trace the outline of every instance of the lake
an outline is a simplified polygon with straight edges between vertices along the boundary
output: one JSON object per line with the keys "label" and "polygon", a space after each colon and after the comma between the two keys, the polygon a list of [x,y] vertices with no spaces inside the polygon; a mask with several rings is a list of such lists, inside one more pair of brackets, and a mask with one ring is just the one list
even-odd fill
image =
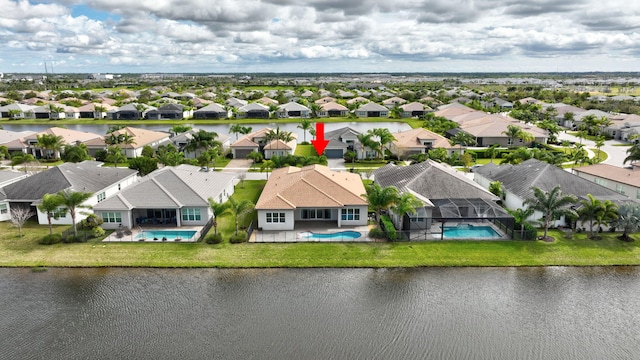
{"label": "lake", "polygon": [[[398,132],[412,129],[408,124],[399,122],[345,122],[341,123],[325,123],[325,132],[348,126],[360,132],[365,132],[370,129],[377,128],[386,128],[393,132]],[[299,123],[284,123],[280,124],[272,123],[270,124],[243,124],[243,126],[250,126],[255,131],[265,127],[274,128],[278,127],[284,131],[289,131],[296,134],[299,142],[303,142],[304,136],[302,130],[297,127]],[[31,124],[2,124],[3,128],[10,131],[41,131],[56,125],[52,123],[39,125]],[[100,134],[105,134],[109,128],[109,125],[75,124],[70,124],[63,127],[73,130],[89,132]],[[188,119],[184,124],[208,131],[213,131],[221,134],[230,135],[234,141],[236,136],[228,131],[233,124],[222,124],[200,125],[189,124]],[[169,123],[165,125],[148,125],[143,122],[136,122],[132,121],[130,126],[135,127],[159,131],[169,131],[173,125]],[[307,132],[307,141],[311,140],[310,136]],[[321,122],[321,119],[313,119],[311,120]]]}
{"label": "lake", "polygon": [[29,269],[0,269],[0,359],[386,359],[634,359],[640,354],[640,310],[635,306],[640,296],[640,267],[542,267],[537,268],[444,268],[388,269],[127,269],[120,268],[80,269],[53,268],[43,272],[34,272]]}

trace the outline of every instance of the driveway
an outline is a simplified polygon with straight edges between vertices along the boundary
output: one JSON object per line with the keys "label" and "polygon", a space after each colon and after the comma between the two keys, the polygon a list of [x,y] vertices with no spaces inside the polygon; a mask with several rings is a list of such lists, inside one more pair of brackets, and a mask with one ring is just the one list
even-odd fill
{"label": "driveway", "polygon": [[[621,146],[619,145],[630,144],[624,141],[614,140],[607,140],[601,150],[608,154],[608,158],[602,163],[608,164],[613,166],[622,167],[624,166],[623,162],[626,156],[627,156],[626,152],[629,147],[627,146]],[[579,143],[581,139],[577,137],[567,133],[563,132],[557,135],[560,140],[566,140],[575,142]],[[582,142],[586,146],[584,147],[595,149],[595,142],[590,140],[582,139]],[[591,157],[593,156],[592,151],[589,151]]]}

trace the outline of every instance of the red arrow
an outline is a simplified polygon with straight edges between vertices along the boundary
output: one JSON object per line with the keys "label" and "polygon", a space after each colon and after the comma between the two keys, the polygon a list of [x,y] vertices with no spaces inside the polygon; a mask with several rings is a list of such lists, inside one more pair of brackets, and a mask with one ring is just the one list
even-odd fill
{"label": "red arrow", "polygon": [[324,123],[316,123],[316,138],[315,140],[311,140],[311,142],[314,146],[318,155],[322,155],[329,142],[329,140],[325,140],[324,137]]}

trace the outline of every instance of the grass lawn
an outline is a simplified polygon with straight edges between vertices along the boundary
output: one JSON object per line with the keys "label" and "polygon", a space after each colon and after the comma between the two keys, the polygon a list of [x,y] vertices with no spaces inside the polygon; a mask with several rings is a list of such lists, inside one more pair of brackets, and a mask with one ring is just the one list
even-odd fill
{"label": "grass lawn", "polygon": [[608,157],[608,154],[600,149],[599,151],[597,148],[591,148],[589,150],[594,151],[592,152],[596,155],[593,156],[598,158],[598,163],[605,161]]}
{"label": "grass lawn", "polygon": [[297,145],[295,150],[294,155],[299,156],[317,156],[317,152],[312,144],[307,144],[309,145]]}
{"label": "grass lawn", "polygon": [[502,163],[503,159],[501,158],[494,158],[493,161],[489,158],[478,158],[480,159],[476,159],[475,164],[484,165],[493,162],[493,163],[498,165]]}
{"label": "grass lawn", "polygon": [[[26,267],[103,267],[108,266],[143,267],[369,267],[468,266],[565,266],[640,265],[640,241],[628,243],[617,240],[614,234],[602,234],[603,240],[591,240],[586,238],[586,234],[577,234],[571,239],[567,239],[558,230],[549,233],[557,239],[553,244],[537,241],[443,241],[404,243],[309,243],[287,244],[228,244],[209,245],[205,243],[103,243],[94,240],[87,243],[44,245],[37,244],[37,239],[48,233],[48,227],[30,223],[24,229],[25,237],[18,237],[16,228],[11,227],[7,221],[0,224],[0,266],[9,267],[21,266]],[[254,194],[259,184],[251,185],[248,180],[246,190],[250,185]],[[54,231],[59,232],[68,227],[56,227]]]}
{"label": "grass lawn", "polygon": [[[255,205],[266,183],[266,180],[246,180],[236,185],[234,193],[232,197],[238,201],[249,200]],[[235,233],[235,219],[229,214],[225,214],[217,218],[218,224],[218,231],[223,234],[223,239],[228,242],[228,238]],[[255,213],[253,217],[247,215],[244,222],[239,222],[239,227],[242,228],[247,226],[251,220],[256,218]]]}

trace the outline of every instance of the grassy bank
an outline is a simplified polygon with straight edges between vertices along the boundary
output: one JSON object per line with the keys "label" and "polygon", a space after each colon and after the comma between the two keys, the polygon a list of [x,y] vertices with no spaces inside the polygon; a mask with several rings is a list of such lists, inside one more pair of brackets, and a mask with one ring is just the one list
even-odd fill
{"label": "grassy bank", "polygon": [[626,243],[617,240],[613,234],[603,234],[604,239],[596,241],[587,239],[584,234],[578,234],[572,239],[565,239],[560,232],[551,232],[557,239],[554,243],[509,241],[441,241],[417,243],[373,243],[369,244],[317,243],[282,244],[229,244],[209,245],[205,243],[111,243],[92,242],[75,244],[59,244],[47,246],[37,244],[37,239],[48,232],[48,227],[30,223],[24,230],[26,236],[19,238],[16,230],[4,222],[0,224],[0,266],[9,267],[107,267],[218,267],[223,268],[238,267],[390,267],[445,266],[529,266],[574,265],[578,266],[599,265],[640,265],[640,242]]}

